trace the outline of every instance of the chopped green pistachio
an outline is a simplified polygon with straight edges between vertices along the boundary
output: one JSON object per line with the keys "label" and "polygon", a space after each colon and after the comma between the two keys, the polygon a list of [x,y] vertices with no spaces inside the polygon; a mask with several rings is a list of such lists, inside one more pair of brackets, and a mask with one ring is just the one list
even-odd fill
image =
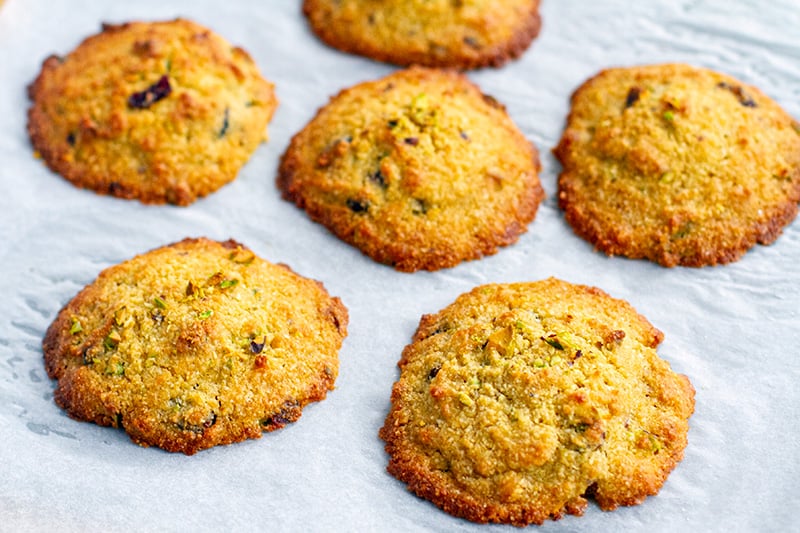
{"label": "chopped green pistachio", "polygon": [[661,449],[663,448],[663,444],[660,439],[652,435],[649,435],[649,439],[651,444],[651,449],[654,454],[658,454]]}
{"label": "chopped green pistachio", "polygon": [[114,316],[114,321],[117,326],[123,326],[125,322],[129,317],[129,314],[126,307],[124,306],[115,311]]}
{"label": "chopped green pistachio", "polygon": [[470,387],[475,388],[481,387],[480,386],[480,380],[476,377],[474,376],[469,379],[467,383]]}
{"label": "chopped green pistachio", "polygon": [[682,239],[686,237],[691,233],[694,226],[693,222],[689,221],[681,226],[672,236],[672,239]]}
{"label": "chopped green pistachio", "polygon": [[467,394],[463,392],[462,392],[458,394],[458,398],[460,403],[466,406],[470,406],[474,405],[474,402],[471,397]]}
{"label": "chopped green pistachio", "polygon": [[558,340],[562,346],[576,350],[580,348],[579,338],[567,331],[560,331],[557,335]]}
{"label": "chopped green pistachio", "polygon": [[514,332],[510,326],[505,327],[495,331],[489,336],[486,342],[485,349],[493,349],[502,355],[506,355],[513,350],[513,336]]}
{"label": "chopped green pistachio", "polygon": [[184,405],[183,399],[179,398],[171,398],[169,401],[169,407],[171,411],[176,412],[180,411]]}
{"label": "chopped green pistachio", "polygon": [[425,93],[421,93],[414,97],[410,106],[409,117],[413,122],[419,126],[425,125],[429,107],[428,95]]}
{"label": "chopped green pistachio", "polygon": [[669,122],[673,122],[675,117],[673,111],[669,110],[667,110],[662,114],[663,119]]}
{"label": "chopped green pistachio", "polygon": [[541,339],[554,348],[561,350],[565,350],[559,339],[555,334],[552,334],[547,337],[541,337]]}
{"label": "chopped green pistachio", "polygon": [[166,309],[166,304],[164,300],[156,296],[153,300],[154,305],[158,308],[161,309]]}
{"label": "chopped green pistachio", "polygon": [[122,339],[118,331],[113,329],[105,338],[103,343],[105,350],[112,350],[116,348]]}
{"label": "chopped green pistachio", "polygon": [[240,247],[230,253],[229,259],[238,264],[248,265],[253,262],[255,258],[255,254],[251,251]]}
{"label": "chopped green pistachio", "polygon": [[208,310],[204,311],[199,314],[199,318],[203,320],[210,318],[213,314],[213,310]]}
{"label": "chopped green pistachio", "polygon": [[125,367],[123,362],[119,362],[115,364],[110,373],[113,375],[118,376],[124,375],[125,371]]}
{"label": "chopped green pistachio", "polygon": [[420,93],[413,98],[411,105],[412,108],[417,109],[424,109],[428,107],[428,94],[424,93]]}
{"label": "chopped green pistachio", "polygon": [[229,288],[234,286],[238,284],[240,280],[236,279],[226,279],[222,281],[221,281],[219,285],[220,288],[223,289]]}
{"label": "chopped green pistachio", "polygon": [[71,326],[69,332],[72,335],[76,334],[82,331],[83,329],[78,319],[73,317],[72,320]]}

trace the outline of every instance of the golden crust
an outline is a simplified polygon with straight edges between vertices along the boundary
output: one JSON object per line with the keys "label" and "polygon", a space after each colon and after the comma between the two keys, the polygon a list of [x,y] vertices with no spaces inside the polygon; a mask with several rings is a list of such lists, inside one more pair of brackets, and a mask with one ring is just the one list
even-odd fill
{"label": "golden crust", "polygon": [[731,77],[705,69],[678,64],[606,69],[582,85],[572,96],[572,108],[563,137],[554,152],[564,167],[559,180],[559,203],[575,232],[608,254],[648,259],[669,267],[679,265],[695,267],[735,261],[756,244],[771,244],[796,216],[800,197],[800,125],[762,92]]}
{"label": "golden crust", "polygon": [[596,288],[574,285],[553,278],[538,282],[479,286],[437,314],[423,316],[412,343],[404,349],[399,365],[402,374],[392,390],[392,408],[380,433],[390,457],[388,472],[408,484],[409,489],[449,513],[472,521],[509,523],[520,526],[583,512],[590,496],[605,510],[636,504],[656,493],[682,457],[687,442],[688,420],[694,408],[694,391],[687,377],[675,373],[655,352],[664,335],[624,301],[614,299]]}
{"label": "golden crust", "polygon": [[33,145],[50,168],[74,184],[100,193],[149,203],[187,205],[233,180],[241,167],[266,136],[266,127],[277,105],[272,84],[263,79],[249,55],[206,28],[189,21],[180,19],[167,22],[135,22],[119,25],[104,25],[101,33],[88,38],[66,57],[47,57],[37,78],[28,88],[32,105],[28,114],[28,131]]}
{"label": "golden crust", "polygon": [[338,351],[347,332],[348,312],[339,299],[330,297],[320,283],[297,275],[286,266],[270,264],[233,240],[221,243],[200,238],[186,240],[145,253],[101,272],[97,279],[77,294],[59,313],[44,337],[43,348],[47,374],[58,381],[54,400],[74,418],[108,426],[123,427],[135,443],[188,454],[217,445],[260,437],[263,431],[272,431],[298,419],[305,404],[323,399],[332,388],[338,372]]}
{"label": "golden crust", "polygon": [[527,49],[540,30],[539,0],[424,0],[389,0],[365,2],[361,0],[304,0],[303,10],[314,32],[328,45],[346,52],[362,55],[377,60],[405,66],[416,65],[465,69],[471,69],[489,66],[498,67],[519,56]]}
{"label": "golden crust", "polygon": [[366,82],[338,93],[292,141],[281,161],[277,183],[284,197],[307,211],[310,217],[378,262],[389,264],[402,271],[435,270],[497,252],[497,248],[515,242],[535,215],[544,194],[538,178],[539,160],[535,147],[519,132],[502,106],[458,73],[414,67],[375,81]]}

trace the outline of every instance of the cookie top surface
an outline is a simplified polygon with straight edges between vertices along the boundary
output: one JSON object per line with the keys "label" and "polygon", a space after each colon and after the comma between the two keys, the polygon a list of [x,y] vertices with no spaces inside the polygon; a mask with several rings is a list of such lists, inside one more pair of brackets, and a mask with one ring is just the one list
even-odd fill
{"label": "cookie top surface", "polygon": [[266,136],[266,127],[277,104],[272,84],[263,79],[249,55],[206,28],[181,19],[167,22],[136,22],[119,25],[104,25],[102,32],[85,40],[66,57],[52,56],[45,60],[38,78],[28,87],[32,105],[29,111],[28,130],[33,144],[49,167],[74,184],[100,193],[152,203],[187,205],[234,179],[240,168]]}
{"label": "cookie top surface", "polygon": [[515,126],[500,103],[487,96],[460,74],[416,67],[346,89],[331,100],[302,131],[294,137],[280,164],[278,183],[285,198],[293,201],[343,240],[355,246],[378,262],[389,264],[402,271],[435,270],[497,252],[497,247],[515,242],[533,218],[544,194],[538,179],[539,161],[536,149]]}
{"label": "cookie top surface", "polygon": [[553,278],[539,282],[481,286],[462,296],[439,313],[423,317],[412,343],[405,348],[400,363],[401,375],[392,392],[392,408],[380,433],[390,457],[389,472],[409,485],[409,489],[452,514],[478,522],[503,522],[521,526],[568,514],[582,514],[591,495],[605,511],[642,502],[646,496],[656,494],[670,472],[682,458],[687,441],[688,419],[694,409],[694,391],[687,377],[675,373],[655,352],[664,335],[625,302],[612,298],[596,288],[574,285]]}
{"label": "cookie top surface", "polygon": [[563,137],[554,152],[564,166],[559,181],[559,202],[575,232],[608,254],[648,259],[666,266],[702,266],[735,261],[756,243],[769,244],[777,238],[783,227],[795,218],[800,197],[800,125],[762,92],[726,75],[680,63],[605,70],[582,85],[572,96],[572,108]]}
{"label": "cookie top surface", "polygon": [[377,60],[405,66],[417,65],[466,69],[501,65],[523,53],[539,32],[541,21],[538,10],[540,0],[370,0],[305,0],[303,10],[314,32],[328,45],[346,52],[362,55]]}
{"label": "cookie top surface", "polygon": [[269,263],[233,241],[221,243],[204,239],[189,239],[148,252],[105,270],[65,306],[48,329],[43,345],[47,373],[58,382],[54,400],[74,418],[124,428],[136,443],[191,454],[209,447],[260,437],[262,432],[274,430],[296,420],[307,403],[323,399],[338,375],[338,350],[345,336],[349,314],[338,298],[331,298],[320,283],[299,276],[285,266]]}

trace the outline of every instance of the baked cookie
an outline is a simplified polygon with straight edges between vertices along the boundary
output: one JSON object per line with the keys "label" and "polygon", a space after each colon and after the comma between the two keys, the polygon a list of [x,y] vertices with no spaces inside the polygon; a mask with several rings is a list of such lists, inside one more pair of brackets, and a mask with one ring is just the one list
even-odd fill
{"label": "baked cookie", "polygon": [[377,60],[405,66],[414,65],[468,69],[490,66],[498,67],[522,54],[539,32],[541,21],[538,10],[540,0],[304,0],[303,10],[314,32],[328,45],[346,52],[362,55]]}
{"label": "baked cookie", "polygon": [[266,127],[277,104],[272,84],[263,79],[249,55],[206,28],[181,19],[165,22],[104,25],[102,33],[88,38],[66,57],[51,56],[44,61],[41,73],[28,89],[33,104],[29,111],[28,129],[33,145],[50,168],[74,184],[100,193],[149,203],[186,205],[232,181],[259,144],[266,139]]}
{"label": "baked cookie", "polygon": [[301,277],[284,265],[274,265],[255,256],[253,252],[231,240],[221,243],[204,239],[188,239],[138,256],[103,271],[96,280],[79,292],[59,313],[47,332],[42,346],[48,375],[58,381],[54,400],[74,418],[125,429],[135,443],[188,454],[217,445],[260,437],[263,431],[272,431],[298,419],[305,404],[323,399],[338,375],[338,351],[345,335],[349,314],[338,298],[331,298],[320,283]]}
{"label": "baked cookie", "polygon": [[796,216],[800,199],[800,125],[763,93],[728,76],[705,69],[678,64],[607,69],[585,83],[572,95],[572,108],[563,137],[554,152],[564,167],[559,180],[559,203],[575,232],[607,254],[648,259],[669,267],[679,265],[695,267],[735,261],[757,243],[771,244]]}
{"label": "baked cookie", "polygon": [[332,99],[301,132],[294,136],[280,163],[278,185],[287,200],[291,200],[343,240],[355,246],[378,262],[389,264],[401,271],[436,270],[496,252],[498,247],[515,242],[534,216],[544,194],[538,179],[539,161],[537,151],[515,126],[501,105],[458,73],[415,67],[343,91]]}
{"label": "baked cookie", "polygon": [[388,471],[416,493],[451,514],[477,522],[500,522],[522,526],[560,518],[564,513],[581,515],[592,496],[603,510],[639,503],[658,492],[670,472],[682,458],[687,441],[688,419],[694,408],[694,391],[687,377],[675,373],[655,352],[664,335],[624,301],[614,299],[596,288],[571,284],[552,278],[541,282],[485,285],[475,288],[435,315],[424,315],[411,344],[404,349],[399,365],[402,373],[392,392],[392,408],[380,433],[390,457]]}

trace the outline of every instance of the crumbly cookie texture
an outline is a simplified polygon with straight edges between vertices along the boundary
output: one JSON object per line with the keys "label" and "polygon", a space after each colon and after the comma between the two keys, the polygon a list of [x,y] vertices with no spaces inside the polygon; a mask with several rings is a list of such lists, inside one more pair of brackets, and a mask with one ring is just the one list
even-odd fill
{"label": "crumbly cookie texture", "polygon": [[263,78],[249,55],[206,28],[189,21],[180,19],[166,22],[135,22],[118,25],[104,25],[102,32],[85,40],[66,57],[52,56],[45,60],[40,74],[28,89],[32,104],[28,117],[28,131],[34,147],[50,168],[80,188],[147,203],[187,205],[232,181],[267,134],[266,128],[277,105],[272,84]]}
{"label": "crumbly cookie texture", "polygon": [[514,125],[502,105],[458,73],[415,67],[378,80],[359,84],[336,95],[292,141],[280,163],[278,185],[285,197],[307,211],[310,217],[378,262],[390,265],[401,271],[436,270],[497,252],[498,247],[514,243],[535,215],[544,194],[538,178],[539,165],[538,152]]}
{"label": "crumbly cookie texture", "polygon": [[638,503],[657,492],[682,457],[687,442],[688,420],[694,408],[694,391],[687,377],[675,373],[655,352],[664,335],[624,301],[614,299],[596,288],[571,284],[552,278],[541,282],[483,285],[462,296],[439,313],[423,316],[412,343],[406,347],[399,362],[400,376],[392,391],[392,408],[380,433],[390,457],[388,471],[415,492],[449,513],[477,522],[498,522],[524,526],[569,514],[582,515],[590,496],[605,510]]}
{"label": "crumbly cookie texture", "polygon": [[469,69],[490,66],[498,67],[519,56],[527,49],[540,30],[539,0],[384,0],[376,1],[354,0],[304,0],[303,10],[314,32],[328,45],[347,52],[361,55],[377,60],[405,66],[415,65]]}
{"label": "crumbly cookie texture", "polygon": [[96,280],[79,292],[60,312],[48,330],[42,346],[48,375],[58,381],[54,400],[74,418],[125,429],[135,443],[188,454],[217,445],[260,437],[263,431],[272,431],[298,419],[305,404],[323,399],[338,375],[338,351],[346,334],[348,314],[340,299],[330,297],[320,283],[297,275],[286,266],[270,264],[234,241],[219,242],[202,239],[189,239],[145,253],[103,271]]}
{"label": "crumbly cookie texture", "polygon": [[679,265],[695,267],[735,261],[756,244],[771,244],[796,216],[800,199],[800,125],[762,92],[727,75],[680,63],[604,70],[583,84],[572,96],[572,108],[563,137],[554,152],[564,167],[559,180],[559,203],[576,233],[607,254],[647,259],[669,267]]}

